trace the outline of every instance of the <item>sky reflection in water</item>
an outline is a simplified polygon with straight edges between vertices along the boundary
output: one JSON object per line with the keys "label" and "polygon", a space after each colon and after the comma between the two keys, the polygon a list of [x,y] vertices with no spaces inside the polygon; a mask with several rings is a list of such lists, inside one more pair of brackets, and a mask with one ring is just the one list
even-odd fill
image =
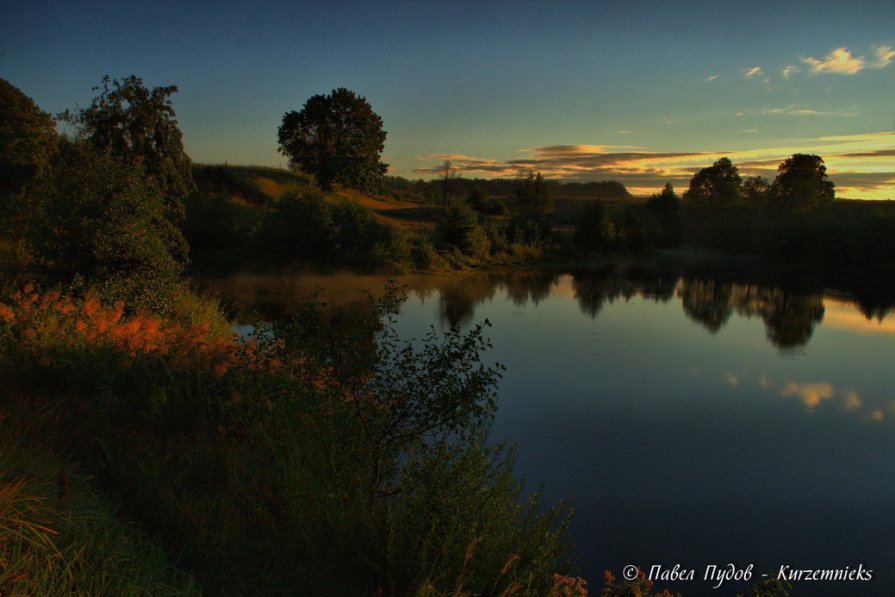
{"label": "sky reflection in water", "polygon": [[[527,278],[474,276],[434,293],[411,294],[398,323],[405,337],[420,336],[428,326],[468,325],[488,318],[494,350],[487,357],[507,365],[493,437],[517,444],[517,469],[531,487],[544,481],[549,499],[570,498],[576,509],[573,532],[582,572],[594,582],[607,567],[619,572],[624,564],[680,564],[700,570],[709,564],[752,564],[770,574],[783,564],[805,567],[865,565],[878,571],[872,587],[833,583],[810,586],[811,594],[888,591],[895,587],[895,542],[892,538],[895,496],[895,324],[878,305],[859,305],[846,298],[756,285],[723,283],[709,278],[632,280],[627,278],[534,274]],[[692,596],[710,588],[700,583],[690,587],[669,585]]]}

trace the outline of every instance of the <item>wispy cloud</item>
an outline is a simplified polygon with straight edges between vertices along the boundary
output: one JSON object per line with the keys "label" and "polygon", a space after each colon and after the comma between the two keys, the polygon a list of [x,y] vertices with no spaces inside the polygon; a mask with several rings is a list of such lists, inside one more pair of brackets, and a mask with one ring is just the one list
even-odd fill
{"label": "wispy cloud", "polygon": [[852,110],[820,110],[806,106],[796,105],[790,105],[783,107],[766,108],[750,110],[742,110],[735,113],[737,117],[755,115],[778,115],[801,116],[825,116],[848,117],[855,117],[859,115]]}
{"label": "wispy cloud", "polygon": [[824,59],[819,59],[812,57],[803,58],[802,62],[809,66],[809,71],[815,74],[824,73],[833,73],[851,75],[857,74],[867,67],[867,61],[862,57],[856,57],[852,55],[851,51],[844,47],[835,49],[828,54]]}
{"label": "wispy cloud", "polygon": [[885,45],[881,45],[874,49],[874,53],[876,56],[876,61],[870,65],[875,68],[886,68],[895,58],[895,49]]}
{"label": "wispy cloud", "polygon": [[720,75],[718,74],[714,74],[709,76],[704,80],[707,82],[713,81],[719,78]]}
{"label": "wispy cloud", "polygon": [[781,74],[783,77],[788,79],[791,75],[800,71],[797,67],[792,65],[788,65],[782,69]]}
{"label": "wispy cloud", "polygon": [[444,172],[444,162],[450,162],[453,170],[460,172],[474,172],[479,174],[495,176],[502,176],[505,172],[505,166],[497,160],[464,155],[465,154],[432,154],[424,156],[417,156],[420,161],[431,161],[436,160],[441,162],[435,166],[414,169],[414,172],[422,174],[438,174]]}
{"label": "wispy cloud", "polygon": [[748,78],[749,78],[763,74],[762,68],[758,66],[754,66],[749,68],[743,69],[743,75]]}

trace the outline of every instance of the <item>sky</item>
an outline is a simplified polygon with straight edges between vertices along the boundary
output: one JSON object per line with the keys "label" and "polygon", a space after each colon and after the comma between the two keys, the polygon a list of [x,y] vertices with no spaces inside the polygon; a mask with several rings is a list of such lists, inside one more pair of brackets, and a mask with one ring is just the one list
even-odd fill
{"label": "sky", "polygon": [[620,180],[636,195],[657,192],[667,181],[683,192],[694,172],[727,155],[745,176],[761,175],[772,180],[781,161],[796,152],[822,155],[840,198],[895,199],[895,0],[678,1],[667,0],[507,2],[341,1],[161,2],[33,0],[4,4],[0,28],[0,74],[51,114],[90,103],[103,76],[140,76],[147,86],[177,85],[173,101],[187,152],[197,163],[288,166],[288,159],[277,151],[277,130],[286,111],[300,110],[307,99],[343,86],[365,97],[382,120],[388,134],[383,158],[391,174],[415,179],[436,177],[446,159],[466,178],[512,177],[529,169],[567,180]]}

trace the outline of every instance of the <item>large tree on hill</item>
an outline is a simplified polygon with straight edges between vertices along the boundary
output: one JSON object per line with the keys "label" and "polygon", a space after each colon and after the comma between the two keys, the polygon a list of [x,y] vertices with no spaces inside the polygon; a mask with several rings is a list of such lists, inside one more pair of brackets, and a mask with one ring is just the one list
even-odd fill
{"label": "large tree on hill", "polygon": [[834,200],[834,184],[828,180],[823,159],[816,155],[794,154],[779,166],[777,176],[772,185],[769,192],[772,204],[788,210],[808,210],[828,204]]}
{"label": "large tree on hill", "polygon": [[684,197],[691,205],[703,207],[727,207],[735,204],[740,200],[742,193],[741,178],[737,169],[728,158],[724,157],[715,162],[712,166],[701,170],[691,179],[689,189],[685,192]]}
{"label": "large tree on hill", "polygon": [[[162,195],[167,219],[177,226],[181,225],[185,214],[184,201],[196,188],[192,178],[191,161],[185,152],[170,96],[177,92],[177,86],[146,88],[140,78],[132,75],[120,81],[104,76],[101,87],[93,88],[102,91],[88,107],[75,113],[68,111],[62,114],[62,118],[78,126],[80,135],[97,148],[108,151],[114,156],[133,166],[140,166],[149,178],[153,179]],[[185,253],[177,257],[185,258]]]}
{"label": "large tree on hill", "polygon": [[55,130],[55,121],[50,115],[40,109],[33,100],[6,80],[0,78],[0,210],[9,206],[10,198],[18,194],[34,179],[46,169],[52,156],[57,150],[59,138]]}
{"label": "large tree on hill", "polygon": [[292,164],[298,166],[307,173],[314,175],[322,188],[329,189],[334,183],[367,192],[375,192],[379,190],[382,178],[388,166],[380,161],[386,137],[382,121],[364,98],[345,88],[338,88],[329,95],[316,95],[310,98],[299,112],[291,111],[285,114],[278,132],[280,152],[289,157]]}

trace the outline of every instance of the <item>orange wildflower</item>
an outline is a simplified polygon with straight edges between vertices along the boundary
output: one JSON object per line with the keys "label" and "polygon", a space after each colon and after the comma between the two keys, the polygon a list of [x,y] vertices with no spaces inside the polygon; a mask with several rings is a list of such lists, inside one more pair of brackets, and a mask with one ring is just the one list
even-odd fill
{"label": "orange wildflower", "polygon": [[15,317],[13,310],[8,306],[6,304],[0,303],[0,321],[7,323],[11,322]]}

